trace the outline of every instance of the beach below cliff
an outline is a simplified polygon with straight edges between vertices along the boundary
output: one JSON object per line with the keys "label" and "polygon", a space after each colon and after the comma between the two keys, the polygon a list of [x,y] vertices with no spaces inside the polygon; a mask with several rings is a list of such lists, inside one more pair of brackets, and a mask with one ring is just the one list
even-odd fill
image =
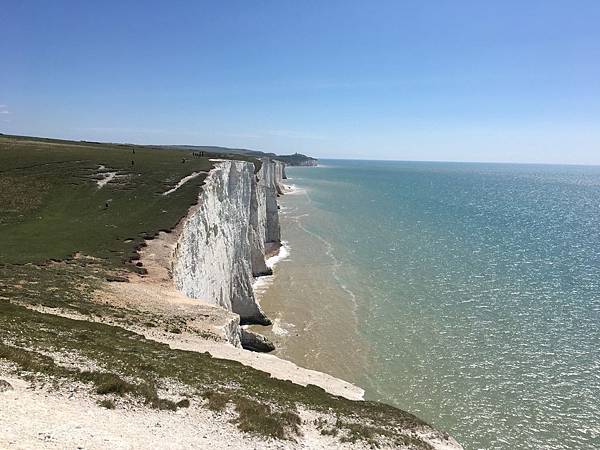
{"label": "beach below cliff", "polygon": [[254,286],[261,306],[273,321],[273,325],[269,327],[250,327],[254,331],[262,333],[274,342],[276,348],[273,354],[302,366],[338,377],[362,387],[369,382],[367,375],[370,350],[368,343],[359,333],[356,306],[353,302],[353,294],[338,278],[340,263],[329,244],[305,226],[306,215],[313,213],[310,196],[305,189],[294,185],[294,179],[289,179],[289,194],[279,199],[281,207],[280,218],[284,242],[279,254],[269,260],[274,272],[272,276],[259,279]]}

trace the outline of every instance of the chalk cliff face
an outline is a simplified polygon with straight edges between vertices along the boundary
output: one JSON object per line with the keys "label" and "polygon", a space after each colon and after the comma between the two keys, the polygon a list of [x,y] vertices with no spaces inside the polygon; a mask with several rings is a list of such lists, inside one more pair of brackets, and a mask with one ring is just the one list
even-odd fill
{"label": "chalk cliff face", "polygon": [[197,206],[192,210],[184,223],[174,251],[172,274],[176,287],[188,297],[199,298],[219,305],[240,315],[240,323],[270,324],[270,320],[265,315],[256,301],[252,287],[253,277],[270,273],[265,263],[265,243],[279,243],[280,233],[276,196],[283,191],[280,180],[283,175],[283,164],[264,157],[259,171],[255,175],[254,164],[249,162],[225,160],[218,162],[207,177]]}
{"label": "chalk cliff face", "polygon": [[265,216],[264,241],[266,243],[280,242],[280,231],[279,216],[278,212],[277,195],[282,193],[281,183],[282,177],[282,163],[278,161],[272,161],[265,157],[262,161],[261,171],[259,171],[258,182],[258,188],[265,200]]}

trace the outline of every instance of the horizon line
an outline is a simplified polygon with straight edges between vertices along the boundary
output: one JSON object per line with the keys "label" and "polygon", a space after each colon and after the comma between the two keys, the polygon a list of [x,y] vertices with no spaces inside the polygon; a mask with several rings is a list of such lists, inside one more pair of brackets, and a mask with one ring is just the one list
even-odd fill
{"label": "horizon line", "polygon": [[341,161],[355,161],[378,162],[404,162],[427,163],[445,163],[468,164],[484,164],[513,165],[537,165],[560,166],[575,166],[596,167],[600,167],[600,163],[586,163],[552,162],[538,162],[528,161],[524,162],[510,161],[485,161],[481,160],[477,161],[473,160],[437,160],[433,159],[429,160],[425,159],[421,160],[415,159],[381,159],[359,158],[342,158],[322,157],[311,156],[318,160]]}
{"label": "horizon line", "polygon": [[[433,163],[482,164],[515,165],[533,165],[566,166],[600,167],[600,163],[566,162],[540,162],[526,161],[522,162],[510,161],[493,161],[445,160],[426,159],[422,160],[400,159],[373,159],[361,157],[334,157],[321,157],[302,153],[306,156],[320,160],[361,161],[386,162],[410,162]],[[204,147],[213,147],[234,150],[239,150],[261,152],[265,154],[274,154],[277,156],[288,156],[283,154],[279,154],[262,150],[240,147],[232,147],[223,145],[201,144],[149,144],[130,142],[98,141],[92,140],[58,137],[23,135],[13,134],[0,132],[0,136],[4,136],[24,138],[45,139],[105,144],[122,145],[130,145],[154,147],[183,147],[187,146]],[[292,153],[288,155],[301,152],[295,151]]]}

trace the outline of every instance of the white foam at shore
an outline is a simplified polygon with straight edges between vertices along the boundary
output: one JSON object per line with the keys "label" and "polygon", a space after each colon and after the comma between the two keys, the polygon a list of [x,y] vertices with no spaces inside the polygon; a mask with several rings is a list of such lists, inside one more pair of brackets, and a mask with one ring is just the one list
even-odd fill
{"label": "white foam at shore", "polygon": [[260,296],[266,291],[273,281],[273,275],[269,275],[267,276],[263,276],[255,278],[252,286],[255,293],[257,297],[257,300],[260,300]]}
{"label": "white foam at shore", "polygon": [[[290,248],[287,241],[282,241],[281,245],[277,254],[267,259],[265,262],[268,268],[273,269],[274,266],[281,261],[289,257],[290,253]],[[254,291],[258,298],[267,290],[272,283],[274,279],[274,275],[268,275],[255,278],[252,286]]]}
{"label": "white foam at shore", "polygon": [[[289,334],[289,331],[285,329],[282,325],[281,319],[282,318],[278,317],[273,320],[272,329],[273,334],[277,335],[278,336],[284,336]],[[287,325],[294,326],[290,324],[289,324],[285,324]]]}
{"label": "white foam at shore", "polygon": [[276,264],[290,256],[290,249],[287,241],[282,241],[277,255],[275,255],[267,259],[266,262],[267,267],[272,269]]}
{"label": "white foam at shore", "polygon": [[298,195],[306,193],[306,189],[304,188],[300,188],[295,185],[287,185],[286,187],[287,189],[285,193],[285,195]]}

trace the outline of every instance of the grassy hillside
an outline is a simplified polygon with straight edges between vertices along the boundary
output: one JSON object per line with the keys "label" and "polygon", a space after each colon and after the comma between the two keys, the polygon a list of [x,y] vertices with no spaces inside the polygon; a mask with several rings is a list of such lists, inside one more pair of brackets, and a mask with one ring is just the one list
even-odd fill
{"label": "grassy hillside", "polygon": [[[176,185],[180,179],[194,172],[207,172],[212,166],[208,159],[192,157],[191,152],[181,151],[164,152],[143,147],[90,144],[6,137],[0,135],[0,245],[3,262],[20,263],[66,258],[78,251],[117,262],[127,260],[145,236],[155,234],[159,229],[171,229],[194,201],[205,174],[195,178],[167,197],[161,194]],[[111,172],[116,172],[116,177],[102,188],[95,182]]]}
{"label": "grassy hillside", "polygon": [[[298,406],[332,414],[337,418],[334,422],[318,424],[323,434],[338,434],[343,441],[365,440],[374,444],[380,440],[420,448],[430,448],[410,431],[425,426],[418,418],[391,407],[373,402],[355,402],[332,396],[315,386],[303,387],[270,378],[267,374],[231,361],[218,360],[205,354],[175,350],[117,326],[99,322],[108,317],[114,322],[154,325],[154,316],[95,302],[92,295],[106,279],[116,278],[124,272],[138,270],[135,252],[145,238],[174,226],[196,200],[204,175],[198,176],[168,196],[162,195],[191,173],[210,170],[212,163],[206,158],[193,157],[191,151],[158,149],[153,147],[88,143],[4,136],[0,136],[0,359],[10,362],[25,377],[51,379],[56,383],[85,382],[100,400],[108,395],[145,403],[149,407],[164,409],[183,407],[191,400],[217,411],[231,404],[238,414],[237,423],[241,430],[279,438],[291,439],[298,430]],[[188,398],[179,403],[159,397],[159,388],[166,377],[189,386]],[[94,362],[96,370],[86,370],[61,364],[57,354]],[[101,188],[96,182],[115,172],[115,177]],[[91,320],[68,319],[65,314],[77,315]]]}

